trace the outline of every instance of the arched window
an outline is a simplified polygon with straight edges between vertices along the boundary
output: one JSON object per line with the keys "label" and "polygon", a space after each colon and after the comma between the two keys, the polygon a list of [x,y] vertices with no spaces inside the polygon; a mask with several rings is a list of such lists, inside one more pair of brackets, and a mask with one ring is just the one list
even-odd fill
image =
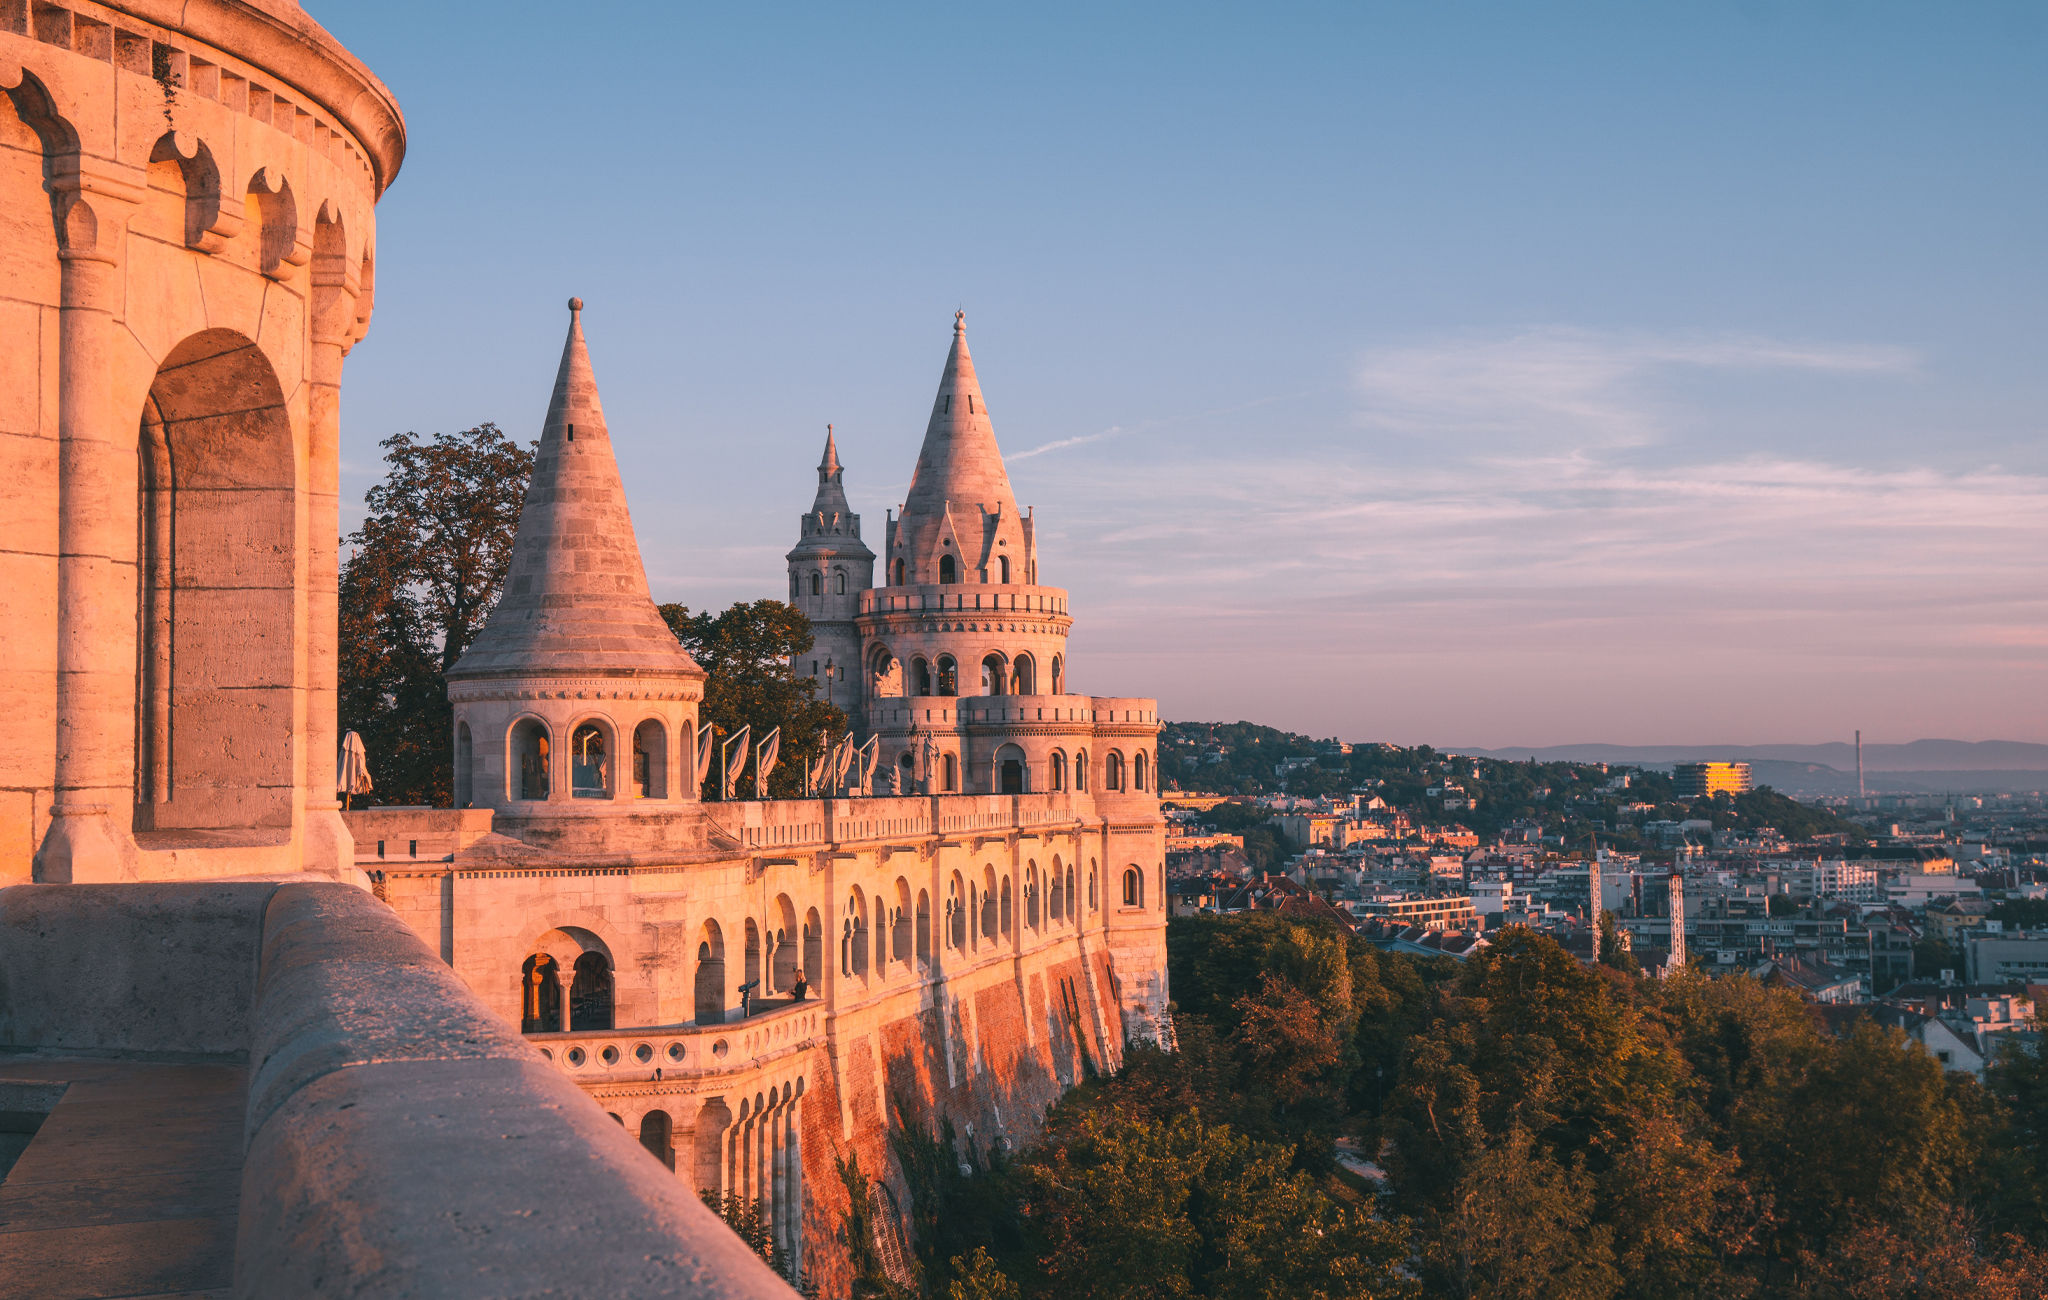
{"label": "arched window", "polygon": [[954,949],[962,949],[966,945],[968,900],[962,893],[962,877],[955,871],[949,885],[945,917],[947,944]]}
{"label": "arched window", "polygon": [[822,575],[814,571],[810,576],[810,594],[814,596],[822,594],[823,586]]}
{"label": "arched window", "polygon": [[454,796],[457,809],[472,806],[473,750],[471,730],[466,721],[457,724],[454,784]]}
{"label": "arched window", "polygon": [[1123,907],[1143,907],[1143,879],[1142,874],[1136,867],[1126,869],[1123,875]]}
{"label": "arched window", "polygon": [[585,723],[576,729],[572,737],[572,796],[576,798],[609,798],[610,765],[604,730],[594,723]]}
{"label": "arched window", "polygon": [[1051,778],[1051,789],[1056,792],[1066,790],[1066,758],[1063,752],[1055,750],[1050,756]]}
{"label": "arched window", "polygon": [[958,788],[958,778],[957,759],[954,754],[949,753],[943,756],[943,790],[947,793],[956,793]]}
{"label": "arched window", "polygon": [[538,801],[551,798],[551,751],[550,738],[546,725],[537,719],[527,718],[514,725],[512,736],[513,760],[516,769],[515,784],[515,798]]}
{"label": "arched window", "polygon": [[791,602],[797,601],[800,596],[800,580],[797,574],[791,573],[789,581],[789,594]]}
{"label": "arched window", "polygon": [[1006,555],[999,558],[999,576],[1000,583],[1006,585],[1010,583],[1010,563]]}
{"label": "arched window", "polygon": [[932,918],[928,893],[920,890],[917,898],[916,917],[915,958],[920,963],[929,967],[932,955]]}
{"label": "arched window", "polygon": [[1058,859],[1056,857],[1048,880],[1050,886],[1047,896],[1047,918],[1049,922],[1059,922],[1065,914],[1063,894],[1061,886],[1062,875]]}
{"label": "arched window", "polygon": [[609,1030],[614,1029],[613,979],[608,959],[600,952],[586,951],[576,959],[571,994],[571,1030]]}
{"label": "arched window", "polygon": [[1088,791],[1088,756],[1084,750],[1075,756],[1074,763],[1074,788],[1076,792],[1084,793]]}
{"label": "arched window", "polygon": [[992,653],[984,657],[981,667],[981,678],[982,694],[989,696],[1003,695],[1006,674],[1001,655]]}
{"label": "arched window", "polygon": [[650,719],[642,722],[634,731],[633,776],[636,797],[662,799],[667,797],[666,781],[667,731],[659,720]]}
{"label": "arched window", "polygon": [[1141,750],[1133,755],[1132,764],[1132,787],[1134,791],[1143,791],[1147,788],[1148,770],[1148,763],[1146,754]]}
{"label": "arched window", "polygon": [[905,580],[906,566],[904,560],[900,558],[894,561],[894,585],[906,585]]}
{"label": "arched window", "polygon": [[1012,662],[1011,685],[1010,693],[1014,695],[1035,695],[1035,664],[1030,656],[1021,654]]}
{"label": "arched window", "polygon": [[925,659],[920,657],[913,660],[912,673],[914,680],[915,695],[929,698],[933,693],[933,680],[931,666]]}
{"label": "arched window", "polygon": [[1121,754],[1112,750],[1105,758],[1103,787],[1105,791],[1120,791],[1123,787],[1123,760]]}
{"label": "arched window", "polygon": [[725,985],[722,938],[722,931],[715,921],[706,920],[701,930],[694,984],[695,1019],[699,1025],[723,1024],[725,1013]]}
{"label": "arched window", "polygon": [[560,970],[555,958],[544,953],[536,953],[527,958],[522,969],[522,1033],[559,1032],[562,1028]]}
{"label": "arched window", "polygon": [[956,697],[958,692],[958,672],[955,660],[950,655],[942,655],[937,662],[938,674],[938,695],[942,697]]}
{"label": "arched window", "polygon": [[846,593],[846,573],[842,570],[836,570],[834,576],[834,588],[835,594],[842,595]]}
{"label": "arched window", "polygon": [[1006,874],[1001,881],[1001,932],[1005,935],[1011,935],[1013,931],[1013,913],[1011,880]]}
{"label": "arched window", "polygon": [[957,563],[955,557],[950,554],[946,554],[941,557],[939,569],[941,584],[952,584],[957,582]]}
{"label": "arched window", "polygon": [[1097,894],[1097,869],[1095,861],[1091,858],[1091,866],[1088,874],[1087,895],[1088,909],[1092,912],[1098,909]]}
{"label": "arched window", "polygon": [[1065,693],[1063,674],[1063,656],[1055,655],[1051,662],[1051,694],[1060,695]]}
{"label": "arched window", "polygon": [[1066,869],[1065,878],[1065,891],[1067,912],[1070,919],[1074,917],[1075,913],[1077,900],[1075,870],[1071,866]]}

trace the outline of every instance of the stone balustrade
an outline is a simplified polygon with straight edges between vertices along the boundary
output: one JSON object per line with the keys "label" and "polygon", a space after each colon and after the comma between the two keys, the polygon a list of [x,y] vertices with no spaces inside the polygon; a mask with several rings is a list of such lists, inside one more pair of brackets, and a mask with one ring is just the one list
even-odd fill
{"label": "stone balustrade", "polygon": [[[33,1288],[53,1278],[101,1294],[206,1291],[239,1297],[348,1296],[770,1297],[794,1294],[631,1135],[480,1000],[388,907],[353,887],[299,877],[267,881],[110,885],[23,885],[0,891],[0,1089],[49,1104],[6,1186],[32,1175],[39,1190],[0,1223],[0,1248],[13,1282]],[[152,1109],[151,1098],[180,1090],[211,1107],[194,1130],[199,1105]],[[717,1028],[729,1043],[796,1013]],[[213,1114],[243,1097],[238,1126]],[[222,1183],[196,1210],[193,1186]]]}

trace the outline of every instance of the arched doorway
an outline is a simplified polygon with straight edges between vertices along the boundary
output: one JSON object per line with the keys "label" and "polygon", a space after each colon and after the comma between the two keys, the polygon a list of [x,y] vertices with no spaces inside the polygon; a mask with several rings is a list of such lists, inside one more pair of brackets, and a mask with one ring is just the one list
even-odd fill
{"label": "arched doorway", "polygon": [[294,800],[294,749],[304,738],[293,730],[297,631],[297,466],[294,440],[282,390],[270,363],[253,341],[235,331],[215,328],[186,338],[161,363],[139,416],[137,774],[135,830],[290,828]]}
{"label": "arched doorway", "polygon": [[576,958],[570,998],[572,1030],[609,1030],[614,1028],[614,981],[610,962],[602,952],[586,951]]}
{"label": "arched doorway", "polygon": [[673,1147],[673,1126],[671,1118],[664,1110],[649,1111],[642,1119],[639,1137],[642,1145],[668,1168],[673,1171],[675,1164],[675,1153]]}
{"label": "arched doorway", "polygon": [[724,972],[722,932],[716,922],[707,920],[703,926],[698,947],[694,992],[696,1022],[700,1025],[723,1024],[725,1019]]}

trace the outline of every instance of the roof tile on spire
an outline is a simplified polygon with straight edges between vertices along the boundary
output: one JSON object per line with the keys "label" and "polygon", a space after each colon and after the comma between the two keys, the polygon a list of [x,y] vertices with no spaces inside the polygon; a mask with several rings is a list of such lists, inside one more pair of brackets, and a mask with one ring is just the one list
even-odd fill
{"label": "roof tile on spire", "polygon": [[703,674],[667,626],[652,601],[580,324],[581,299],[570,299],[571,323],[520,517],[507,584],[486,625],[447,675],[451,679],[577,673],[700,678]]}
{"label": "roof tile on spire", "polygon": [[1014,516],[1019,513],[965,338],[964,312],[956,312],[954,336],[903,510],[905,517],[937,511],[948,501],[964,506],[979,504],[987,513]]}

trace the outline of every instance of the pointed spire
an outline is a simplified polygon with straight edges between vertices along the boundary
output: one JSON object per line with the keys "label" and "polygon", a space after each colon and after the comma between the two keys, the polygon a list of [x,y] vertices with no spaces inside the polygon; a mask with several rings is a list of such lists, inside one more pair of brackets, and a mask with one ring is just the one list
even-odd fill
{"label": "pointed spire", "polygon": [[962,509],[978,505],[989,514],[1017,515],[1017,508],[965,337],[964,311],[956,311],[953,340],[904,507],[905,517],[943,509],[947,501]]}
{"label": "pointed spire", "polygon": [[843,487],[843,468],[838,457],[832,425],[828,424],[828,434],[822,460],[817,468],[819,484],[812,508],[813,515],[822,513],[828,516],[851,514],[851,508]]}
{"label": "pointed spire", "polygon": [[702,672],[682,649],[652,601],[580,323],[582,299],[572,297],[570,325],[520,517],[507,584],[487,624],[449,673],[448,678],[544,675],[562,672],[702,677]]}

